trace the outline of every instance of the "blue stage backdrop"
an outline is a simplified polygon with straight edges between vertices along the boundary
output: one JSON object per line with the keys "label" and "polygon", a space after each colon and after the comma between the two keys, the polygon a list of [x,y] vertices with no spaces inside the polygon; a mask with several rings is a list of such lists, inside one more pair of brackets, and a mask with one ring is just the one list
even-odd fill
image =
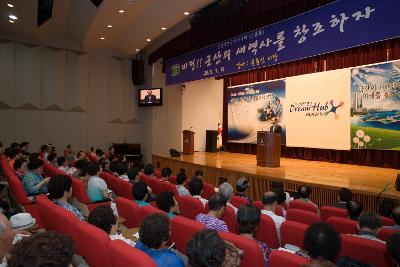
{"label": "blue stage backdrop", "polygon": [[394,38],[400,36],[400,26],[399,19],[400,1],[396,0],[340,0],[333,3],[297,16],[244,34],[192,52],[166,61],[166,84],[169,85],[225,75],[268,66],[340,50],[382,40]]}

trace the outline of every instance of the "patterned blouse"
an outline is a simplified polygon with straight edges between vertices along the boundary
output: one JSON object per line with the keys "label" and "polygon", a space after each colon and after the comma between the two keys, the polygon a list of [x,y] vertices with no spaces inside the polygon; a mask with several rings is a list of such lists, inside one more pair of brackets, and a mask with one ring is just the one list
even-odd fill
{"label": "patterned blouse", "polygon": [[84,217],[80,211],[71,204],[70,203],[56,200],[52,201],[57,205],[69,211],[77,217],[80,221],[84,221],[85,220]]}
{"label": "patterned blouse", "polygon": [[207,228],[222,232],[229,232],[228,228],[224,221],[221,220],[211,215],[201,213],[196,216],[195,220],[205,225]]}
{"label": "patterned blouse", "polygon": [[191,196],[190,193],[186,187],[182,185],[176,185],[176,186],[179,196]]}

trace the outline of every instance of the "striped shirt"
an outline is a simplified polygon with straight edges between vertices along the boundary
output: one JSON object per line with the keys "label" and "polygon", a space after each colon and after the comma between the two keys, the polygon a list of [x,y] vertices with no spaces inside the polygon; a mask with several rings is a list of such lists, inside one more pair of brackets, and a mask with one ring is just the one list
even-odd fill
{"label": "striped shirt", "polygon": [[229,232],[228,228],[224,221],[221,220],[211,215],[201,213],[196,216],[195,220],[200,223],[205,225],[207,228],[222,232]]}

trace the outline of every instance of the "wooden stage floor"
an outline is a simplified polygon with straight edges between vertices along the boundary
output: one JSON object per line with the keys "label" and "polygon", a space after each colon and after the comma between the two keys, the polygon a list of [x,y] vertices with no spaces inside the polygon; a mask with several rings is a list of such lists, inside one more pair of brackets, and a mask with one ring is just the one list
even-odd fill
{"label": "wooden stage floor", "polygon": [[[353,192],[377,197],[385,186],[390,189],[382,193],[382,197],[400,200],[400,193],[393,188],[395,180],[400,171],[395,169],[382,168],[354,165],[302,160],[285,158],[281,158],[281,166],[277,168],[260,167],[256,166],[256,155],[224,152],[215,153],[197,152],[193,155],[183,155],[179,158],[171,158],[169,153],[155,153],[153,156],[153,163],[171,167],[174,171],[174,175],[182,167],[189,170],[188,175],[192,175],[191,169],[200,168],[213,169],[216,171],[208,173],[229,178],[231,173],[237,173],[236,178],[241,175],[251,176],[253,179],[282,180],[285,184],[307,184],[336,191],[342,187],[350,188]],[[212,177],[207,177],[207,170],[205,173],[205,180],[215,184],[218,182]],[[252,194],[257,193],[258,197],[261,192],[252,192]],[[237,179],[234,179],[229,182],[233,182]]]}

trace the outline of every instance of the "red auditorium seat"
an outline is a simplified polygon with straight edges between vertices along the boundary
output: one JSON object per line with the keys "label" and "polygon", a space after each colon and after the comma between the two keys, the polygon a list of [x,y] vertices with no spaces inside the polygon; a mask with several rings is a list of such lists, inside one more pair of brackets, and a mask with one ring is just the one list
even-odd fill
{"label": "red auditorium seat", "polygon": [[97,163],[99,162],[98,158],[93,156],[90,152],[86,152],[86,155],[91,163],[93,163],[91,162]]}
{"label": "red auditorium seat", "polygon": [[299,248],[303,248],[303,244],[305,232],[307,230],[308,226],[308,225],[293,221],[287,221],[282,224],[280,229],[281,245],[283,247],[287,244],[293,245],[299,247]]}
{"label": "red auditorium seat", "polygon": [[176,185],[176,177],[174,176],[170,176],[168,179],[168,181],[172,184]]}
{"label": "red auditorium seat", "polygon": [[230,201],[231,204],[237,208],[240,208],[240,206],[245,205],[249,202],[249,201],[244,198],[237,196],[232,196],[231,200]]}
{"label": "red auditorium seat", "polygon": [[174,184],[167,182],[163,182],[162,184],[161,182],[162,188],[162,192],[169,192],[173,193],[175,197],[178,201],[179,195],[176,187]]}
{"label": "red auditorium seat", "polygon": [[139,219],[138,217],[139,226],[140,226],[145,218],[150,215],[154,213],[160,213],[164,214],[166,213],[158,209],[153,207],[154,206],[143,206],[139,208]]}
{"label": "red auditorium seat", "polygon": [[225,222],[228,228],[231,233],[238,233],[237,218],[235,212],[232,207],[231,207],[227,205],[223,217],[220,219],[223,220]]}
{"label": "red auditorium seat", "polygon": [[64,172],[58,169],[52,165],[50,164],[46,161],[44,161],[44,171],[47,177],[53,177],[59,175],[67,175]]}
{"label": "red auditorium seat", "polygon": [[253,204],[255,206],[261,210],[264,208],[262,201],[254,201]]}
{"label": "red auditorium seat", "polygon": [[119,192],[120,187],[120,183],[121,179],[120,178],[108,173],[104,172],[103,171],[100,175],[100,176],[107,184],[108,189],[113,191],[115,194],[120,195],[121,192]]}
{"label": "red auditorium seat", "polygon": [[204,206],[201,201],[192,197],[184,196],[186,197],[180,197],[179,200],[179,205],[180,215],[181,215],[187,218],[194,220],[198,213],[205,213],[205,209]]}
{"label": "red auditorium seat", "polygon": [[287,212],[286,219],[290,221],[295,221],[308,225],[321,222],[321,219],[319,215],[313,212],[308,211],[299,209],[292,208],[288,208],[290,209]]}
{"label": "red auditorium seat", "polygon": [[381,221],[383,226],[393,226],[395,223],[393,219],[387,217],[381,216],[380,217]]}
{"label": "red auditorium seat", "polygon": [[79,222],[76,227],[77,243],[77,253],[85,258],[89,265],[95,267],[108,267],[112,266],[110,257],[109,252],[109,243],[111,242],[110,238],[107,233],[100,229],[86,222]]}
{"label": "red auditorium seat", "polygon": [[119,183],[119,195],[117,196],[123,197],[130,200],[133,200],[132,190],[133,188],[133,184],[127,181],[123,180],[122,179]]}
{"label": "red auditorium seat", "polygon": [[53,215],[53,211],[56,207],[57,206],[44,195],[38,195],[36,199],[36,204],[38,212],[42,222],[43,227],[47,230],[50,231],[55,231],[57,222],[54,216]]}
{"label": "red auditorium seat", "polygon": [[182,253],[186,253],[187,244],[189,240],[191,240],[194,235],[198,232],[205,228],[205,226],[204,225],[200,223],[181,216],[175,216],[171,221],[170,219],[171,225],[171,240],[176,243],[176,248]]}
{"label": "red auditorium seat", "polygon": [[95,203],[91,202],[87,194],[85,185],[84,184],[80,179],[74,177],[70,177],[72,178],[72,195],[81,203],[87,206],[87,207],[89,211],[90,212],[97,207],[100,206],[110,205],[111,203],[110,201],[96,202]]}
{"label": "red auditorium seat", "polygon": [[330,217],[327,219],[327,223],[331,225],[335,230],[341,234],[357,234],[357,221],[351,220],[346,218],[334,217]]}
{"label": "red auditorium seat", "polygon": [[359,261],[369,264],[373,266],[386,267],[392,267],[393,263],[386,250],[386,245],[383,243],[354,236],[345,234],[341,234],[342,242],[340,254],[339,256],[342,257],[347,256]]}
{"label": "red auditorium seat", "polygon": [[118,214],[126,220],[124,224],[127,228],[135,228],[140,226],[140,220],[139,222],[140,213],[138,205],[133,201],[131,200],[126,199],[122,197],[118,197],[115,201],[117,206]]}
{"label": "red auditorium seat", "polygon": [[53,211],[51,215],[52,216],[53,216],[56,223],[53,227],[52,227],[54,231],[61,233],[68,236],[73,240],[76,245],[78,241],[76,233],[76,225],[80,222],[78,218],[76,216],[70,212],[60,207],[56,206]]}
{"label": "red auditorium seat", "polygon": [[161,179],[161,171],[158,169],[157,168],[154,172],[154,176],[158,178],[156,179]]}
{"label": "red auditorium seat", "polygon": [[259,227],[255,237],[255,239],[263,242],[267,244],[270,248],[274,249],[279,248],[280,245],[275,224],[271,217],[263,214],[262,213]]}
{"label": "red auditorium seat", "polygon": [[393,234],[397,232],[397,231],[393,229],[383,228],[382,228],[378,236],[378,238],[384,241],[385,241]]}
{"label": "red auditorium seat", "polygon": [[146,182],[148,186],[152,189],[152,193],[157,195],[158,194],[162,192],[162,184],[163,182],[158,179],[154,178],[149,178],[145,180],[148,182]]}
{"label": "red auditorium seat", "polygon": [[270,255],[269,261],[270,259],[269,266],[272,267],[299,267],[307,264],[310,263],[310,260],[304,257],[299,256],[289,252],[283,251],[273,251]]}
{"label": "red auditorium seat", "polygon": [[318,210],[316,206],[310,203],[305,202],[301,200],[292,200],[289,205],[289,209],[295,208],[293,209],[299,209],[308,211],[316,213],[318,213]]}
{"label": "red auditorium seat", "polygon": [[213,185],[209,183],[204,182],[203,185],[203,190],[202,197],[208,200],[209,200],[209,199],[214,192],[215,194],[215,189],[214,185]]}
{"label": "red auditorium seat", "polygon": [[348,216],[347,210],[335,207],[328,206],[325,206],[321,207],[321,213],[320,213],[322,221],[327,221],[328,218],[333,216],[338,217],[347,218]]}
{"label": "red auditorium seat", "polygon": [[239,235],[227,232],[219,232],[219,234],[222,239],[233,243],[235,246],[244,251],[244,255],[242,259],[241,266],[245,267],[250,266],[265,266],[264,254],[262,250],[256,241]]}
{"label": "red auditorium seat", "polygon": [[153,260],[145,253],[139,250],[134,248],[131,246],[120,240],[115,240],[110,243],[110,252],[112,267],[133,267],[131,266],[140,267],[155,267],[157,266]]}

